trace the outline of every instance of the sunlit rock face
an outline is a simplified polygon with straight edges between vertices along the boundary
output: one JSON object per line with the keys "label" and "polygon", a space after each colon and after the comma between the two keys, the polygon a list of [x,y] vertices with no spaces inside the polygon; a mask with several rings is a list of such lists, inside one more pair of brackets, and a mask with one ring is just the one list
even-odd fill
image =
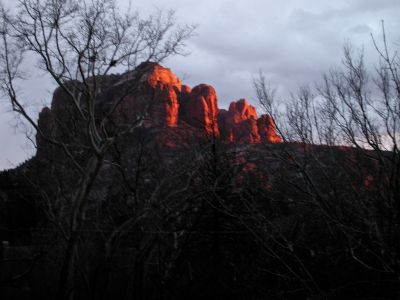
{"label": "sunlit rock face", "polygon": [[127,88],[127,82],[123,81],[116,84],[110,89],[109,98],[116,98],[121,94],[121,90],[125,90],[127,94],[121,102],[117,110],[117,121],[131,122],[140,116],[147,115],[145,123],[145,127],[162,126],[174,127],[178,125],[179,103],[178,99],[181,92],[182,85],[178,77],[168,69],[154,63],[143,63],[137,69],[138,73],[143,73],[140,77],[139,85],[135,87],[130,92]]}
{"label": "sunlit rock face", "polygon": [[161,65],[154,63],[147,63],[149,64],[149,68],[147,73],[144,77],[144,81],[154,88],[158,88],[157,87],[161,88],[165,86],[171,86],[176,88],[180,91],[182,87],[182,85],[179,79],[170,69],[162,67]]}
{"label": "sunlit rock face", "polygon": [[228,111],[220,111],[219,119],[221,128],[221,136],[230,142],[241,143],[247,143],[251,144],[260,143],[260,137],[258,133],[257,122],[257,115],[256,110],[253,106],[249,105],[245,99],[241,99],[231,103]]}
{"label": "sunlit rock face", "polygon": [[252,119],[256,120],[257,118],[256,108],[251,105],[250,106],[246,100],[247,99],[241,99],[239,100],[231,103],[229,107],[229,113],[230,117],[229,120],[232,124],[238,124],[246,120]]}
{"label": "sunlit rock face", "polygon": [[223,109],[219,110],[218,120],[221,134],[221,139],[234,143],[248,144],[269,143],[278,143],[282,142],[281,137],[277,135],[275,122],[271,116],[263,115],[258,119],[256,109],[244,99],[240,99],[231,103],[228,111]]}
{"label": "sunlit rock face", "polygon": [[187,99],[187,102],[185,103],[184,112],[182,116],[184,121],[194,127],[202,129],[208,136],[212,135],[219,136],[219,130],[217,117],[218,113],[218,109],[217,98],[215,89],[211,86],[206,84],[200,84],[192,89]]}
{"label": "sunlit rock face", "polygon": [[261,116],[257,121],[257,125],[259,134],[261,138],[261,141],[267,143],[280,143],[282,142],[282,138],[277,134],[276,129],[276,125],[274,120],[271,116],[267,115],[261,115]]}
{"label": "sunlit rock face", "polygon": [[[184,136],[194,137],[209,136],[217,137],[224,142],[249,144],[268,143],[278,143],[283,141],[277,134],[275,123],[271,116],[263,115],[258,119],[256,109],[244,99],[239,100],[231,103],[228,110],[218,109],[218,103],[216,91],[212,86],[205,84],[196,85],[192,90],[188,85],[183,85],[177,76],[170,70],[155,63],[148,62],[140,65],[134,71],[130,71],[120,75],[111,75],[96,77],[97,95],[95,106],[96,119],[102,126],[106,125],[109,130],[117,130],[128,127],[141,117],[145,117],[140,126],[156,133],[153,138],[165,141],[165,145],[179,146]],[[80,145],[89,143],[85,133],[86,124],[81,117],[77,106],[63,89],[57,88],[54,93],[51,108],[45,108],[39,116],[39,127],[44,134],[55,139]],[[72,81],[67,83],[79,101],[79,105],[83,111],[87,111],[85,97],[82,93],[83,84],[77,81]],[[46,140],[37,135],[38,151],[46,152]],[[89,85],[94,79],[88,79]]]}
{"label": "sunlit rock face", "polygon": [[151,110],[150,119],[160,120],[162,124],[165,120],[165,125],[173,127],[178,125],[179,103],[178,98],[181,92],[182,86],[180,81],[177,76],[168,69],[154,63],[145,76],[145,83],[155,90],[153,94],[152,92],[153,99],[148,99],[155,102]]}

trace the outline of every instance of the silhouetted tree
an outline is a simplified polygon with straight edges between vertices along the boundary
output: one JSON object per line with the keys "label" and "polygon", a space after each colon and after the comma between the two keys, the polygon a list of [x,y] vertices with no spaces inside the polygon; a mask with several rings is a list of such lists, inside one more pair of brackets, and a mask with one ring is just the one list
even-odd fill
{"label": "silhouetted tree", "polygon": [[[90,196],[102,169],[107,163],[107,154],[121,136],[128,134],[141,125],[146,115],[146,109],[132,123],[110,124],[110,118],[129,93],[134,92],[147,68],[137,69],[138,63],[145,61],[160,62],[171,55],[184,54],[183,49],[185,41],[193,34],[194,26],[176,27],[173,14],[160,11],[146,18],[142,18],[139,14],[128,11],[122,12],[112,0],[85,1],[31,0],[20,0],[17,13],[8,12],[3,6],[1,10],[1,52],[0,56],[1,64],[0,86],[4,96],[8,98],[12,109],[37,131],[37,137],[60,151],[66,160],[63,166],[72,166],[69,177],[64,177],[56,172],[51,180],[52,188],[59,191],[46,196],[50,208],[47,212],[65,240],[65,253],[60,270],[58,293],[59,300],[69,298],[74,289],[72,274],[77,270],[76,262],[78,246],[88,210]],[[44,131],[31,115],[22,97],[22,91],[24,75],[24,59],[34,60],[40,69],[46,73],[58,87],[65,97],[66,106],[72,114],[60,120],[61,127],[66,133],[61,137]],[[134,72],[127,72],[127,82],[123,87],[113,105],[101,116],[96,114],[97,106],[102,92],[107,83],[106,77],[114,66],[123,66],[127,71],[138,70]],[[57,180],[68,186],[68,190],[57,184]],[[114,232],[120,230],[118,225]]]}
{"label": "silhouetted tree", "polygon": [[[399,72],[400,60],[396,53],[390,51],[382,22],[382,46],[372,37],[378,56],[374,74],[367,70],[362,52],[356,53],[350,45],[344,46],[343,68],[334,68],[324,75],[322,83],[315,89],[303,86],[288,102],[284,110],[277,107],[274,92],[262,75],[255,80],[255,89],[260,102],[266,111],[275,117],[279,131],[286,143],[278,147],[266,148],[282,164],[275,175],[283,184],[276,186],[275,197],[291,202],[292,214],[299,214],[295,219],[305,223],[301,233],[289,239],[286,234],[283,246],[288,247],[305,267],[310,277],[302,276],[303,281],[316,283],[308,293],[333,297],[351,292],[357,295],[373,293],[377,296],[384,295],[394,297],[399,275],[399,227],[399,173],[400,168],[399,153],[400,81]],[[350,262],[331,272],[349,272],[339,281],[336,277],[330,285],[326,285],[326,276],[319,268],[323,268],[323,261],[333,269],[337,268],[329,261],[335,261],[345,260]],[[368,287],[372,283],[378,286],[374,292]],[[363,286],[364,291],[357,290],[357,286]],[[308,215],[308,219],[303,219],[302,215]],[[313,264],[319,259],[321,264]],[[317,227],[311,226],[314,221]],[[319,235],[318,242],[314,239]],[[307,237],[306,232],[312,232]]]}

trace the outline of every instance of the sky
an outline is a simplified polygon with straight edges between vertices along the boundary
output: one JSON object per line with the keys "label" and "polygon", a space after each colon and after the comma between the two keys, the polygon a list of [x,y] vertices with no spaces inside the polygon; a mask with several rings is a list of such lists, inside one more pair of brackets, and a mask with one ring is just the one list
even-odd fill
{"label": "sky", "polygon": [[[274,88],[284,97],[304,84],[314,84],[321,78],[321,74],[328,71],[332,67],[341,63],[343,45],[349,41],[356,47],[363,48],[368,66],[372,68],[376,57],[371,38],[371,32],[378,40],[381,36],[381,20],[384,20],[389,46],[400,49],[400,0],[245,0],[132,0],[131,6],[143,14],[149,14],[156,8],[175,10],[178,23],[198,24],[196,36],[186,43],[190,55],[185,57],[173,57],[164,62],[164,66],[168,67],[186,84],[193,86],[202,83],[211,84],[216,89],[220,108],[226,108],[231,101],[244,98],[256,106],[255,95],[252,85],[252,80],[261,70]],[[25,136],[23,128],[14,126],[18,123],[4,99],[0,99],[0,170],[14,167],[35,153],[34,147]],[[30,96],[35,104],[34,114],[51,101],[51,87],[44,77],[35,77],[24,85],[24,94]],[[3,0],[3,4],[10,6],[15,0]],[[119,4],[123,7],[127,6],[127,1],[120,0]]]}

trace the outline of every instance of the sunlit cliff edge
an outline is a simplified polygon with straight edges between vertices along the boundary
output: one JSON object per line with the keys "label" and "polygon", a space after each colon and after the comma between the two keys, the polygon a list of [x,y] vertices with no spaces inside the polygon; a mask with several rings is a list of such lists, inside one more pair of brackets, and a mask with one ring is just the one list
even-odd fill
{"label": "sunlit cliff edge", "polygon": [[[249,144],[272,143],[279,143],[283,141],[276,132],[275,123],[272,117],[267,115],[258,116],[255,108],[244,99],[231,102],[228,110],[218,108],[217,91],[209,84],[200,84],[192,88],[181,83],[180,79],[169,69],[155,63],[143,63],[136,69],[146,69],[136,87],[122,99],[111,116],[114,123],[123,123],[128,124],[135,121],[139,115],[146,115],[143,127],[148,128],[161,128],[182,130],[198,135],[213,136],[226,143]],[[50,108],[46,107],[42,110],[39,116],[39,127],[44,134],[61,139],[67,138],[68,132],[72,130],[76,123],[72,122],[73,113],[68,95],[59,87],[55,90]],[[101,79],[104,91],[100,92],[96,104],[97,114],[100,116],[105,112],[121,98],[121,86],[125,85],[129,77],[129,72],[119,75],[109,75]],[[38,153],[46,148],[44,141],[37,135]],[[169,140],[166,144],[177,145],[176,141]]]}

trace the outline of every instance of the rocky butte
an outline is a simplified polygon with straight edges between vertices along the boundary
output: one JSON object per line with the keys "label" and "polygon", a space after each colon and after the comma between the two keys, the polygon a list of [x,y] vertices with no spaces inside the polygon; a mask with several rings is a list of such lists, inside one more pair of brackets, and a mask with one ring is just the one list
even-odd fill
{"label": "rocky butte", "polygon": [[[275,123],[272,117],[267,115],[258,116],[255,108],[244,99],[232,102],[227,110],[218,108],[217,93],[212,86],[205,84],[200,84],[192,88],[182,84],[179,78],[169,69],[155,63],[142,63],[136,70],[119,75],[111,75],[96,79],[101,82],[101,88],[96,105],[96,113],[99,117],[106,112],[121,99],[123,99],[116,107],[110,118],[114,124],[128,124],[134,121],[139,115],[146,115],[146,119],[142,126],[146,129],[165,133],[157,135],[165,145],[176,146],[177,142],[172,140],[171,132],[178,132],[180,137],[185,135],[198,136],[213,136],[227,143],[249,144],[272,143],[279,143],[283,141],[276,132]],[[63,140],[68,139],[73,135],[79,137],[79,121],[73,121],[76,113],[65,92],[59,88],[54,91],[51,108],[45,107],[39,115],[39,127],[43,133]],[[145,69],[132,92],[125,87],[134,73]],[[46,151],[46,145],[38,135],[38,155]],[[80,83],[74,82],[78,87]]]}

